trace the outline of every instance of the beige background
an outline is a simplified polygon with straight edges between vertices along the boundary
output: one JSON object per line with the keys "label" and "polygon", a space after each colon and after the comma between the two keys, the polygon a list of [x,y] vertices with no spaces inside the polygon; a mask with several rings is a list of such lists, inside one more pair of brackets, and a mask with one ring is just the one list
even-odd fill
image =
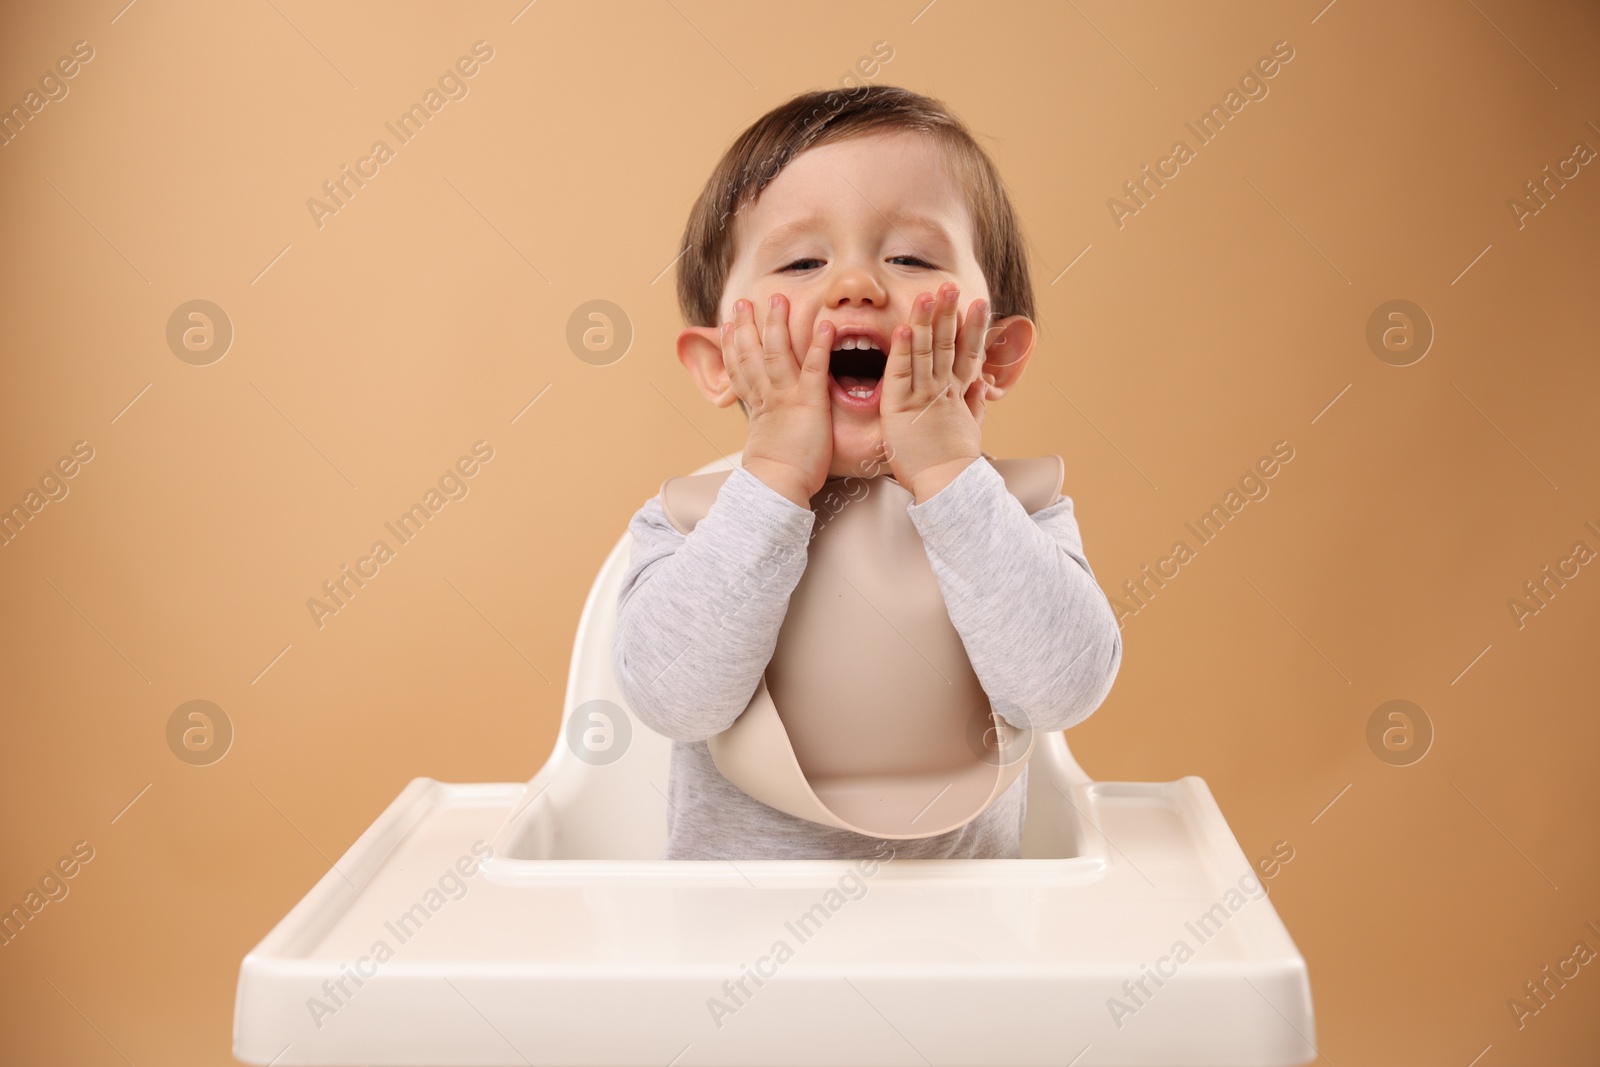
{"label": "beige background", "polygon": [[[1580,140],[1600,150],[1600,14],[1580,1],[1186,5],[895,3],[803,7],[706,2],[309,5],[305,0],[110,3],[10,6],[0,16],[0,102],[15,103],[80,39],[95,55],[0,155],[0,504],[10,508],[80,439],[95,455],[0,555],[5,755],[0,903],[9,909],[80,839],[95,857],[0,956],[0,1060],[9,1063],[227,1064],[238,962],[413,776],[498,782],[530,777],[553,744],[576,620],[596,568],[660,481],[742,447],[742,415],[706,405],[674,359],[673,257],[687,210],[717,155],[742,126],[794,91],[832,86],[881,39],[895,51],[877,78],[941,96],[974,126],[1012,187],[1032,249],[1044,337],[1019,390],[989,410],[984,447],[997,455],[1063,454],[1091,564],[1109,594],[1156,560],[1278,439],[1296,449],[1271,486],[1126,624],[1123,670],[1109,699],[1068,741],[1096,779],[1205,778],[1249,856],[1288,841],[1295,857],[1268,885],[1310,967],[1321,1050],[1337,1064],[1591,1064],[1600,1046],[1600,968],[1589,965],[1520,1030],[1506,1001],[1600,926],[1596,753],[1600,566],[1589,565],[1519,629],[1506,602],[1580,540],[1600,551],[1600,376],[1592,312],[1600,268],[1600,164],[1590,163],[1520,229],[1506,202]],[[495,449],[469,489],[320,630],[305,604],[478,439]],[[480,38],[495,57],[345,208],[317,229],[305,204]],[[1121,230],[1105,205],[1281,39],[1296,57]],[[1395,368],[1366,346],[1368,315],[1397,297],[1422,305],[1438,334],[1425,359]],[[237,730],[225,759],[195,768],[167,749],[166,720],[188,699],[214,700]],[[193,367],[167,349],[167,317],[196,297],[223,307],[237,335],[219,363]],[[1390,698],[1418,703],[1437,734],[1420,763],[1391,767],[1367,747],[1367,718]],[[569,314],[597,297],[624,307],[637,336],[611,366],[580,362],[564,341]]]}

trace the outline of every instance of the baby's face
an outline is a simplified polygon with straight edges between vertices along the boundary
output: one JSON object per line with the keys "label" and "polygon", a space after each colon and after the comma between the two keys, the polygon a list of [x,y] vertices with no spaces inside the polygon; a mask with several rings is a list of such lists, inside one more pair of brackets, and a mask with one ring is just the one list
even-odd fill
{"label": "baby's face", "polygon": [[931,136],[910,130],[858,136],[807,150],[788,163],[755,201],[734,218],[735,254],[721,299],[720,322],[732,321],[734,300],[749,299],[761,324],[774,293],[788,298],[791,350],[803,358],[817,322],[831,321],[837,330],[829,383],[835,451],[829,474],[868,476],[885,471],[879,403],[882,371],[895,326],[908,322],[914,299],[950,280],[958,284],[961,317],[974,299],[990,300],[985,280],[974,254],[972,224],[961,185],[947,172],[944,151]]}

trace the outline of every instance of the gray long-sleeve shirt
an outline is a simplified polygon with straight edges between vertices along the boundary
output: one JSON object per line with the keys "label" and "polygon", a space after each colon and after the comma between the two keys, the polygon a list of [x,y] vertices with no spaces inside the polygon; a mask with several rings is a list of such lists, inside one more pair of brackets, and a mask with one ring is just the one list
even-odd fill
{"label": "gray long-sleeve shirt", "polygon": [[[741,466],[730,472],[712,505],[686,537],[668,522],[658,494],[630,519],[631,555],[619,594],[613,656],[618,686],[637,720],[673,741],[668,786],[668,842],[662,859],[778,859],[863,858],[877,854],[879,839],[792,816],[750,797],[720,774],[710,755],[706,739],[728,727],[747,706],[774,652],[791,594],[803,573],[816,513],[786,498]],[[1063,729],[1086,719],[1106,697],[1120,666],[1122,646],[1115,616],[1084,555],[1070,496],[1029,514],[988,459],[979,457],[927,501],[907,505],[973,669],[995,711],[1011,726],[1045,732]],[[893,843],[899,858],[1019,858],[1027,788],[1027,769],[999,798],[970,823],[942,835]]]}

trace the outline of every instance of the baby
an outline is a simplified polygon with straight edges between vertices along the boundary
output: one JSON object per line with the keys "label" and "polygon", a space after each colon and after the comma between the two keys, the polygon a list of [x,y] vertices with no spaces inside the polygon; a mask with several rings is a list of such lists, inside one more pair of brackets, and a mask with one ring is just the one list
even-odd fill
{"label": "baby", "polygon": [[[879,854],[880,839],[785,813],[755,799],[721,775],[707,745],[747,708],[771,659],[819,517],[812,501],[830,478],[888,475],[913,498],[906,506],[974,672],[996,715],[1018,730],[1057,731],[1084,720],[1105,698],[1120,667],[1122,647],[1114,614],[1085,557],[1069,496],[1027,513],[980,445],[985,406],[1015,388],[1035,344],[1034,303],[1020,228],[997,170],[960,121],[938,102],[899,87],[868,86],[798,95],[758,119],[728,148],[691,212],[677,291],[687,326],[677,339],[677,356],[708,400],[722,408],[737,400],[749,419],[745,448],[707,511],[685,536],[668,519],[659,494],[630,520],[631,556],[617,604],[614,665],[620,690],[641,723],[674,741],[669,775],[667,859],[863,858]],[[894,842],[897,858],[1018,858],[1028,785],[1026,769],[1003,794],[968,823],[944,834]],[[871,659],[839,666],[841,684]]]}

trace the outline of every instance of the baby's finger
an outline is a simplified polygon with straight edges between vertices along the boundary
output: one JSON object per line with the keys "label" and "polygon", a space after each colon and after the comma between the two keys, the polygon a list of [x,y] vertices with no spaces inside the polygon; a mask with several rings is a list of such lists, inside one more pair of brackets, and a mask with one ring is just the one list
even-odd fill
{"label": "baby's finger", "polygon": [[793,384],[796,376],[795,359],[791,347],[788,323],[789,302],[779,293],[771,297],[764,327],[762,340],[763,362],[768,379],[776,386],[787,387]]}
{"label": "baby's finger", "polygon": [[812,341],[800,370],[800,382],[802,393],[819,394],[825,403],[827,398],[830,363],[835,330],[832,322],[820,321],[813,328]]}
{"label": "baby's finger", "polygon": [[911,336],[909,381],[913,390],[925,387],[932,381],[933,318],[937,302],[931,294],[924,293],[918,296],[910,321]]}
{"label": "baby's finger", "polygon": [[912,328],[902,323],[894,328],[891,338],[891,347],[887,356],[881,388],[882,401],[898,401],[909,395],[913,379]]}
{"label": "baby's finger", "polygon": [[951,375],[955,359],[955,347],[959,324],[958,287],[948,284],[940,288],[933,326],[933,345],[931,371],[931,381],[935,384],[948,381]]}
{"label": "baby's finger", "polygon": [[959,382],[969,382],[977,376],[983,360],[984,342],[988,321],[988,302],[980,298],[971,304],[957,341],[955,359],[952,370],[953,377]]}
{"label": "baby's finger", "polygon": [[739,299],[735,304],[735,318],[731,336],[735,349],[735,356],[752,389],[764,394],[767,388],[765,374],[759,354],[763,343],[756,326],[753,306],[749,300]]}
{"label": "baby's finger", "polygon": [[720,339],[725,369],[737,395],[748,403],[751,399],[749,379],[738,355],[738,348],[735,332],[739,315],[739,305],[736,301],[733,319],[720,325]]}
{"label": "baby's finger", "polygon": [[973,380],[964,395],[964,399],[977,425],[981,428],[986,407],[989,386],[986,378],[980,377]]}
{"label": "baby's finger", "polygon": [[733,340],[733,323],[727,322],[717,326],[718,344],[722,344],[722,371],[728,375],[728,384],[733,390],[733,394],[742,399],[746,393],[747,386],[744,382],[744,371],[739,370],[739,359],[734,357]]}

